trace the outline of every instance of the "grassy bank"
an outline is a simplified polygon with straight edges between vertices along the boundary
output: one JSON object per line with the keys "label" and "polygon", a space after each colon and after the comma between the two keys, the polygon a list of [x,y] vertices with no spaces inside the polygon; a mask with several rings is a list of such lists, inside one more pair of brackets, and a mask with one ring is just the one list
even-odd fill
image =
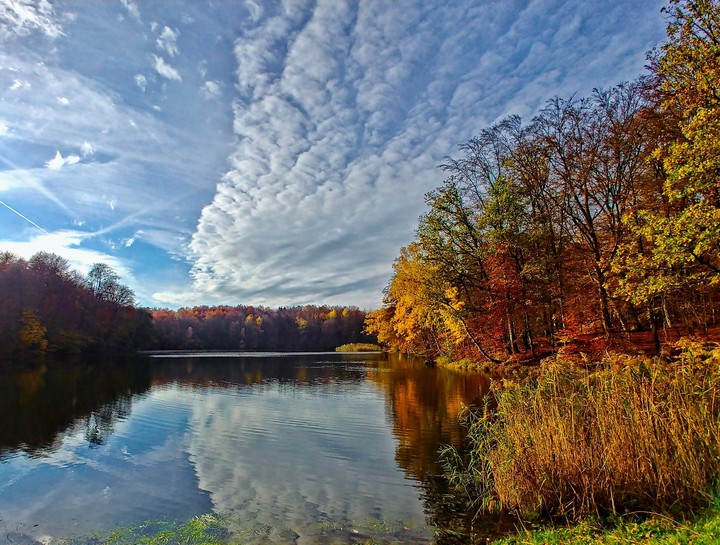
{"label": "grassy bank", "polygon": [[587,520],[568,527],[559,527],[524,531],[508,537],[494,541],[492,545],[539,545],[568,544],[588,545],[592,544],[607,545],[639,544],[648,545],[677,545],[681,544],[710,545],[720,543],[720,506],[717,505],[696,517],[693,522],[677,522],[666,517],[656,516],[643,520],[627,519],[619,519],[610,524]]}
{"label": "grassy bank", "polygon": [[[682,341],[675,355],[667,360],[610,354],[592,370],[579,368],[559,359],[545,361],[535,382],[521,385],[506,381],[494,390],[494,403],[483,411],[467,412],[470,453],[462,457],[452,448],[444,452],[448,475],[460,493],[465,494],[476,511],[512,510],[527,521],[583,521],[591,517],[602,520],[632,512],[654,512],[674,519],[692,515],[695,510],[706,508],[714,496],[720,474],[720,347],[715,344]],[[576,542],[562,537],[557,543]]]}

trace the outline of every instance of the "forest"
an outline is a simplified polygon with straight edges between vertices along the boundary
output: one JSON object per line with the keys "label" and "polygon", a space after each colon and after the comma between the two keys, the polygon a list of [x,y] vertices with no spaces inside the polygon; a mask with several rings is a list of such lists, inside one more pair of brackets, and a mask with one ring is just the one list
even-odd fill
{"label": "forest", "polygon": [[366,313],[354,307],[307,306],[272,308],[249,306],[227,306],[182,308],[178,310],[156,309],[151,311],[154,325],[154,337],[151,348],[161,350],[216,349],[274,351],[332,351],[343,344],[369,342],[375,338],[362,332]]}
{"label": "forest", "polygon": [[[509,512],[536,527],[505,539],[504,543],[717,543],[720,536],[717,483],[720,472],[720,326],[720,4],[716,1],[672,0],[666,8],[668,41],[649,54],[649,75],[585,97],[554,98],[528,123],[511,116],[480,132],[441,166],[448,175],[442,186],[426,195],[428,211],[420,218],[416,240],[400,251],[382,308],[368,315],[368,326],[387,346],[454,359],[484,361],[497,373],[485,405],[463,411],[469,452],[447,447],[442,454],[448,479],[476,517],[486,512]],[[513,361],[540,365],[494,365]]]}
{"label": "forest", "polygon": [[386,346],[405,352],[489,362],[535,359],[557,352],[599,354],[609,348],[659,353],[661,346],[686,334],[717,338],[720,303],[720,45],[717,5],[712,2],[671,2],[667,44],[649,53],[649,75],[580,97],[552,98],[528,123],[513,115],[500,120],[460,146],[459,155],[445,159],[440,168],[447,175],[441,186],[426,194],[427,211],[419,220],[415,240],[400,251],[381,308],[369,314],[366,327]]}
{"label": "forest", "polygon": [[0,356],[7,360],[50,353],[58,357],[83,353],[117,354],[143,350],[187,350],[210,349],[242,350],[331,351],[343,344],[370,342],[374,338],[362,331],[366,313],[354,307],[307,306],[275,309],[250,306],[204,306],[174,310],[137,308],[132,290],[119,282],[119,276],[108,266],[98,262],[85,277],[71,269],[67,260],[55,254],[40,251],[27,261],[6,251],[0,255],[0,328],[3,332],[3,342],[0,346]]}
{"label": "forest", "polygon": [[0,329],[3,333],[0,354],[5,361],[50,353],[61,356],[83,353],[127,353],[147,345],[151,339],[152,318],[148,312],[135,306],[134,294],[131,289],[120,283],[118,275],[108,265],[100,263],[94,265],[85,277],[71,268],[67,260],[55,254],[40,251],[27,261],[9,252],[0,253]]}

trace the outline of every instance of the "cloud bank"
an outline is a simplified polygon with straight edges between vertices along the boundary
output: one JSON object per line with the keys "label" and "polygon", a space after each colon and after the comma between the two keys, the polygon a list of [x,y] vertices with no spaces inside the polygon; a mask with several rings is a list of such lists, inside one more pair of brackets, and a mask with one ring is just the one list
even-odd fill
{"label": "cloud bank", "polygon": [[[8,243],[30,243],[41,233],[77,231],[83,235],[75,250],[101,253],[134,273],[140,300],[149,306],[236,303],[276,306],[312,303],[377,307],[400,247],[410,242],[427,193],[443,181],[437,165],[462,143],[499,118],[514,113],[529,119],[552,96],[582,95],[641,74],[645,52],[663,37],[662,0],[587,2],[579,0],[495,0],[438,2],[381,0],[357,2],[246,1],[178,2],[7,0],[0,7],[0,199],[22,216],[0,206],[0,250]],[[21,218],[33,218],[39,228]]]}
{"label": "cloud bank", "polygon": [[501,116],[517,113],[529,117],[551,96],[582,92],[640,74],[643,53],[608,35],[626,16],[624,3],[612,3],[601,10],[581,2],[532,1],[467,3],[319,2],[312,7],[296,2],[247,5],[252,17],[235,42],[236,75],[233,128],[238,141],[228,171],[219,184],[213,201],[202,210],[191,244],[194,288],[211,299],[259,303],[267,305],[352,302],[367,307],[377,306],[399,247],[411,241],[418,216],[423,212],[423,194],[440,184],[443,175],[434,167],[458,145]]}

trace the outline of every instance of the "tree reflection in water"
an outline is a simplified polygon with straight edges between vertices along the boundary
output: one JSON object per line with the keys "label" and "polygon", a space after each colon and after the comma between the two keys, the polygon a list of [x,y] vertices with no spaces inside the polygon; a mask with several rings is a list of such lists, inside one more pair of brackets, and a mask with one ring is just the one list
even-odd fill
{"label": "tree reflection in water", "polygon": [[33,457],[41,457],[56,449],[67,432],[84,430],[84,435],[90,446],[99,446],[111,435],[117,422],[130,415],[133,396],[148,391],[151,383],[149,363],[141,361],[108,364],[101,362],[89,362],[59,365],[43,364],[30,369],[3,368],[3,379],[0,383],[0,460],[13,452],[22,451]]}
{"label": "tree reflection in water", "polygon": [[424,366],[421,359],[391,353],[375,369],[368,370],[368,378],[384,390],[393,424],[393,432],[398,441],[396,460],[408,476],[421,483],[423,500],[429,524],[437,528],[436,543],[444,545],[467,543],[472,535],[496,535],[507,528],[509,521],[502,517],[487,517],[475,520],[464,498],[450,492],[439,458],[439,446],[452,444],[462,452],[465,433],[459,419],[462,408],[469,406],[482,406],[490,387],[490,379],[487,375]]}

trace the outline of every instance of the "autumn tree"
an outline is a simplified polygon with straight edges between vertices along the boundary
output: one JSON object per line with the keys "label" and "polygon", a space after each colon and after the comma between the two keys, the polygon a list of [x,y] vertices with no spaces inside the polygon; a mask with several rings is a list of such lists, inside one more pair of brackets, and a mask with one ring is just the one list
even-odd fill
{"label": "autumn tree", "polygon": [[299,307],[283,307],[276,309],[239,305],[235,306],[208,306],[186,307],[177,310],[157,309],[152,311],[155,338],[153,347],[160,349],[218,349],[241,350],[334,350],[338,345],[354,342],[369,342],[375,340],[362,332],[366,312],[353,307],[321,307],[310,305]]}
{"label": "autumn tree", "polygon": [[43,353],[47,348],[48,342],[45,337],[46,329],[42,324],[40,320],[31,309],[26,309],[22,311],[21,321],[22,325],[19,331],[19,338],[22,348],[28,350],[36,350]]}
{"label": "autumn tree", "polygon": [[678,137],[667,142],[659,142],[653,156],[662,163],[666,175],[662,191],[665,203],[664,207],[644,209],[634,227],[641,246],[636,260],[629,249],[622,264],[630,272],[625,292],[636,302],[656,303],[690,288],[696,289],[720,284],[720,4],[715,0],[671,0],[669,8],[668,41],[651,56],[655,87],[653,96],[657,101],[656,107],[670,121],[677,121]]}
{"label": "autumn tree", "polygon": [[113,297],[103,298],[91,290],[91,280],[72,270],[64,258],[53,253],[39,252],[26,261],[6,252],[0,255],[0,326],[2,326],[3,342],[0,346],[0,356],[13,357],[28,351],[52,353],[56,356],[90,351],[109,352],[125,351],[148,346],[150,325],[148,312],[123,303],[130,302],[126,296],[117,297],[126,289],[117,280],[117,275],[107,266],[101,267],[107,278],[114,278]]}
{"label": "autumn tree", "polygon": [[366,331],[377,336],[380,343],[392,346],[406,353],[426,354],[440,351],[440,340],[437,335],[441,321],[439,314],[443,289],[437,282],[436,268],[421,257],[419,244],[412,244],[401,249],[400,254],[393,266],[394,274],[385,294],[383,308],[369,314],[366,320]]}
{"label": "autumn tree", "polygon": [[640,115],[648,106],[644,98],[643,80],[627,84],[622,84],[605,91],[596,90],[590,99],[553,99],[532,122],[530,130],[538,148],[547,162],[548,190],[543,195],[559,213],[556,217],[561,222],[554,231],[565,239],[561,260],[565,269],[562,288],[566,295],[565,304],[574,294],[581,294],[580,304],[586,305],[588,292],[596,294],[591,300],[597,307],[596,315],[604,332],[608,333],[618,326],[628,329],[628,317],[637,324],[634,309],[619,306],[613,292],[615,281],[612,264],[620,247],[628,237],[628,229],[623,219],[636,203],[639,184],[648,173],[646,160],[648,141],[644,138]]}

